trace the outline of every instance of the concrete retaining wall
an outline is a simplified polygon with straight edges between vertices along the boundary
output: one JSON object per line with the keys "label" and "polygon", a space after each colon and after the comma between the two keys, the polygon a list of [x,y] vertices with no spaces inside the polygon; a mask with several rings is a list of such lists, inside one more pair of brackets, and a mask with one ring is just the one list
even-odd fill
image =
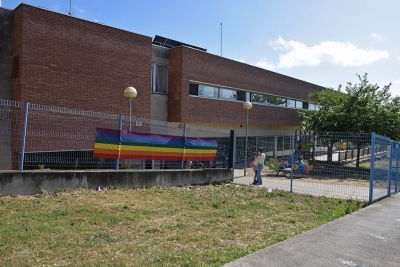
{"label": "concrete retaining wall", "polygon": [[0,172],[0,194],[7,195],[31,195],[41,193],[43,190],[47,192],[54,192],[66,188],[82,188],[95,189],[99,187],[103,188],[111,186],[133,188],[139,187],[166,186],[199,185],[230,180],[231,170],[227,169],[190,169],[188,170],[134,170],[130,171],[124,170],[101,170],[65,171],[41,170],[18,172],[19,171],[5,172]]}

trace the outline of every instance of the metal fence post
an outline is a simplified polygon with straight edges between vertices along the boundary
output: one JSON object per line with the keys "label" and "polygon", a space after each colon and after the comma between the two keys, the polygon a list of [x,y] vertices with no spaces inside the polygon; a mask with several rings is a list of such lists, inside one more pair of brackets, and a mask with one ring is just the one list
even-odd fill
{"label": "metal fence post", "polygon": [[294,151],[295,139],[294,141],[295,137],[295,133],[296,132],[292,131],[291,150],[292,155],[291,156],[291,165],[290,182],[290,192],[292,192],[293,182],[293,173],[294,157]]}
{"label": "metal fence post", "polygon": [[372,150],[370,162],[370,179],[369,198],[369,204],[372,204],[373,200],[373,195],[374,177],[374,167],[375,157],[374,153],[375,147],[375,141],[376,135],[375,137],[375,132],[372,132],[371,137],[371,144]]}
{"label": "metal fence post", "polygon": [[[186,124],[184,124],[183,127],[183,135],[184,143],[185,145],[186,131]],[[182,159],[181,164],[181,170],[183,170],[184,166],[184,159]]]}
{"label": "metal fence post", "polygon": [[231,130],[230,133],[230,151],[229,155],[230,157],[228,165],[231,165],[231,181],[234,182],[235,163],[236,159],[236,130]]}
{"label": "metal fence post", "polygon": [[389,165],[389,171],[388,175],[389,179],[388,184],[388,196],[392,195],[391,194],[391,186],[392,176],[393,178],[392,174],[392,170],[393,164],[392,165],[393,156],[393,144],[394,144],[392,140],[390,142],[390,148]]}
{"label": "metal fence post", "polygon": [[23,129],[22,134],[22,141],[21,150],[20,163],[19,170],[22,171],[23,171],[24,165],[25,144],[26,140],[27,124],[29,108],[29,102],[25,102],[24,113]]}
{"label": "metal fence post", "polygon": [[122,128],[122,120],[123,116],[124,115],[120,114],[119,119],[119,129],[120,133],[119,144],[119,155],[117,161],[116,159],[116,164],[115,169],[118,170],[119,168],[120,158],[119,160],[120,156],[121,144]]}
{"label": "metal fence post", "polygon": [[399,145],[397,142],[396,147],[397,148],[396,151],[395,155],[396,163],[396,173],[395,171],[396,175],[395,186],[395,191],[396,193],[399,192],[398,188],[398,184],[399,168],[399,149],[398,151],[399,147]]}

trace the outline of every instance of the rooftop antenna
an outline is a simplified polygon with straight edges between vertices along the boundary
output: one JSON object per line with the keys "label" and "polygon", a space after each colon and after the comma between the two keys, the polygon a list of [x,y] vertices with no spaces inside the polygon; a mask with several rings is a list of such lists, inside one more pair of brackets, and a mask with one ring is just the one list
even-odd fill
{"label": "rooftop antenna", "polygon": [[[71,16],[72,14],[71,9],[72,5],[71,1],[72,3],[72,0],[70,0],[70,9],[68,14]],[[2,0],[0,0],[0,1],[1,1]]]}
{"label": "rooftop antenna", "polygon": [[222,56],[222,23],[220,23],[221,29],[221,58]]}

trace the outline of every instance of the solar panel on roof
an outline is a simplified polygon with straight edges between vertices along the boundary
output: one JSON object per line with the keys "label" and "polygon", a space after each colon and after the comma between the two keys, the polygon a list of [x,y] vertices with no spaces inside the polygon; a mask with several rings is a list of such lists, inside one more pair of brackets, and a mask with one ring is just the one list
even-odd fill
{"label": "solar panel on roof", "polygon": [[202,48],[198,47],[188,44],[184,43],[174,40],[170,39],[160,36],[156,35],[153,40],[153,44],[169,48],[173,48],[181,46],[185,46],[197,49],[203,51],[207,52],[207,49]]}

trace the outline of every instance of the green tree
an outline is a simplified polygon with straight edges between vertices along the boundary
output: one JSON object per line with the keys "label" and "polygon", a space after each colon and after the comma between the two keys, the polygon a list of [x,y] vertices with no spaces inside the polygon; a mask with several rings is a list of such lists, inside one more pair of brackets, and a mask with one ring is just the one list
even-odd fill
{"label": "green tree", "polygon": [[310,93],[308,103],[313,104],[317,106],[317,111],[307,110],[298,111],[302,119],[302,127],[307,131],[311,130],[321,132],[361,132],[368,133],[372,132],[389,137],[394,140],[400,140],[400,97],[392,97],[389,91],[391,84],[381,87],[369,83],[366,72],[363,76],[357,75],[360,82],[357,84],[348,83],[343,93],[340,85],[338,90],[328,88],[320,92]]}

